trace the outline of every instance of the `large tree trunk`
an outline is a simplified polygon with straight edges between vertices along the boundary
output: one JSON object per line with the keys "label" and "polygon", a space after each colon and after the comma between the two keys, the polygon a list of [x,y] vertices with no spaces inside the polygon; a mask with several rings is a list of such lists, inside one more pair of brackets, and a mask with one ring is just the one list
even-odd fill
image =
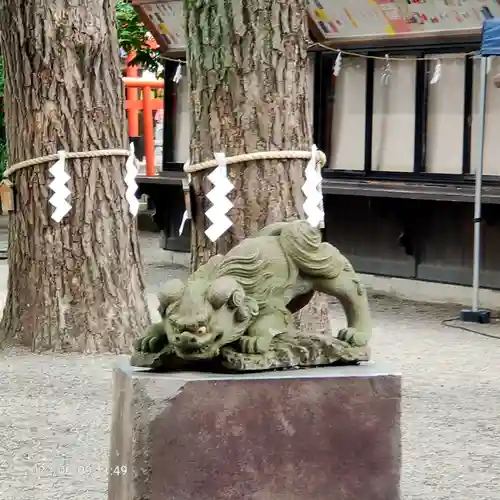
{"label": "large tree trunk", "polygon": [[[67,160],[67,170],[72,178],[70,182],[72,211],[58,224],[51,219],[48,165],[26,168],[14,175],[17,210],[11,215],[9,238],[9,291],[0,328],[0,341],[21,343],[35,349],[72,350],[88,352],[111,351],[129,351],[133,341],[149,323],[136,223],[129,213],[125,197],[124,156],[79,161]],[[0,38],[6,73],[6,124],[11,164],[64,150],[73,152],[126,147],[125,122],[116,28],[114,0],[80,0],[76,3],[69,0],[0,0]]]}
{"label": "large tree trunk", "polygon": [[[228,156],[249,152],[276,150],[310,150],[312,142],[311,120],[308,99],[309,80],[308,76],[306,0],[271,1],[267,0],[233,0],[232,2],[185,0],[187,20],[188,62],[190,81],[191,128],[191,164],[213,158],[213,152],[223,152]],[[195,199],[192,239],[192,267],[196,268],[216,253],[224,253],[243,239],[270,223],[303,217],[303,198],[301,190],[306,162],[301,160],[251,162],[229,167],[229,176],[236,189],[229,195],[235,206],[228,214],[234,224],[229,231],[214,244],[205,236],[205,213],[210,204],[205,195],[213,187],[204,173],[192,176]],[[324,326],[327,317],[325,304],[316,304],[311,310],[316,320],[307,322],[307,328]]]}

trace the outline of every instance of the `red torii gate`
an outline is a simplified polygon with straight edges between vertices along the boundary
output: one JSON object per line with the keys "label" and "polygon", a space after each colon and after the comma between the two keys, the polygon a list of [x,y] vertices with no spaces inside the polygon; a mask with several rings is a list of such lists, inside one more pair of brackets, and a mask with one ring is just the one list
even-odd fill
{"label": "red torii gate", "polygon": [[124,77],[123,79],[127,92],[135,91],[137,97],[139,89],[142,89],[142,99],[136,98],[132,100],[127,95],[126,107],[128,118],[129,137],[135,137],[139,136],[138,112],[142,109],[143,115],[143,125],[144,147],[146,163],[146,176],[152,176],[156,175],[155,168],[154,131],[154,124],[153,111],[163,109],[163,99],[159,99],[153,98],[152,89],[161,89],[165,86],[163,80],[148,80],[135,77]]}
{"label": "red torii gate", "polygon": [[[129,137],[137,137],[140,135],[139,130],[139,110],[143,112],[143,125],[144,149],[146,164],[146,176],[155,176],[154,126],[153,112],[163,109],[164,105],[163,99],[153,97],[153,89],[164,89],[164,84],[163,80],[147,80],[139,77],[139,72],[140,68],[136,65],[130,65],[130,62],[135,58],[135,53],[131,53],[127,56],[125,73],[126,75],[123,79],[126,90],[126,99],[125,108],[127,113],[128,129],[128,133]],[[158,49],[158,44],[153,39],[147,42],[151,49]],[[142,89],[142,95],[139,94]]]}

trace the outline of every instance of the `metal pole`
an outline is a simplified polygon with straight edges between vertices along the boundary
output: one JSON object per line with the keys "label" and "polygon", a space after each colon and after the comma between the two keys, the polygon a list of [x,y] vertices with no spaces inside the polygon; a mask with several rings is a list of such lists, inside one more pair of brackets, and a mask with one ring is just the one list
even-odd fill
{"label": "metal pole", "polygon": [[481,72],[479,104],[479,125],[477,150],[475,178],[474,217],[474,231],[473,284],[472,311],[477,312],[479,305],[479,285],[480,263],[481,241],[481,204],[484,151],[485,119],[486,96],[487,86],[487,57],[481,57]]}

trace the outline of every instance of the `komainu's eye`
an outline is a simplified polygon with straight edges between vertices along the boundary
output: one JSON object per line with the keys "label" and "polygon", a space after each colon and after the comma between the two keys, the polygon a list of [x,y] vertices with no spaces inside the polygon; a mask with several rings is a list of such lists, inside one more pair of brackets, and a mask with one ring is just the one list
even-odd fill
{"label": "komainu's eye", "polygon": [[203,327],[198,328],[198,335],[205,335],[207,332],[207,328],[205,326],[201,326]]}

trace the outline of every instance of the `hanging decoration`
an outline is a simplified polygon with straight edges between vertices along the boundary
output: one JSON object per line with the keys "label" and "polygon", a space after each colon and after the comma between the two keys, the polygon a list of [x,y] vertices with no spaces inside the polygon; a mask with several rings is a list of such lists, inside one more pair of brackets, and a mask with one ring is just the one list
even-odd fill
{"label": "hanging decoration", "polygon": [[129,211],[132,216],[137,216],[139,208],[139,201],[136,195],[138,188],[136,180],[139,170],[137,167],[137,163],[135,153],[134,143],[130,142],[130,152],[126,162],[126,174],[124,180],[127,187],[126,188],[125,198],[129,206]]}
{"label": "hanging decoration", "polygon": [[333,75],[336,77],[339,76],[342,66],[342,53],[343,52],[339,51],[335,60],[333,71]]}
{"label": "hanging decoration", "polygon": [[179,63],[177,66],[176,71],[173,78],[173,82],[177,84],[179,83],[182,78],[182,65]]}
{"label": "hanging decoration", "polygon": [[385,57],[385,64],[383,72],[381,78],[381,83],[384,87],[389,85],[392,72],[392,70],[388,54],[386,54]]}
{"label": "hanging decoration", "polygon": [[324,227],[324,216],[323,203],[321,166],[319,160],[318,151],[316,145],[313,145],[311,149],[311,157],[307,165],[305,172],[305,182],[302,188],[302,190],[305,196],[305,201],[303,206],[307,221],[314,227]]}
{"label": "hanging decoration", "polygon": [[434,72],[430,81],[430,84],[433,85],[439,82],[441,78],[442,66],[441,60],[437,58],[435,67]]}
{"label": "hanging decoration", "polygon": [[71,204],[66,200],[71,193],[70,189],[67,187],[67,183],[71,178],[69,174],[65,171],[66,155],[65,151],[58,151],[57,155],[60,158],[50,167],[49,172],[54,177],[48,187],[53,191],[53,195],[50,197],[49,202],[55,209],[51,215],[51,218],[55,221],[59,223],[71,209]]}
{"label": "hanging decoration", "polygon": [[233,204],[226,196],[234,189],[234,185],[230,182],[227,176],[227,165],[225,153],[213,153],[218,166],[207,176],[214,186],[212,190],[207,193],[207,197],[213,205],[207,210],[206,215],[208,219],[212,222],[212,225],[206,229],[205,234],[213,243],[232,226],[232,222],[227,215]]}

